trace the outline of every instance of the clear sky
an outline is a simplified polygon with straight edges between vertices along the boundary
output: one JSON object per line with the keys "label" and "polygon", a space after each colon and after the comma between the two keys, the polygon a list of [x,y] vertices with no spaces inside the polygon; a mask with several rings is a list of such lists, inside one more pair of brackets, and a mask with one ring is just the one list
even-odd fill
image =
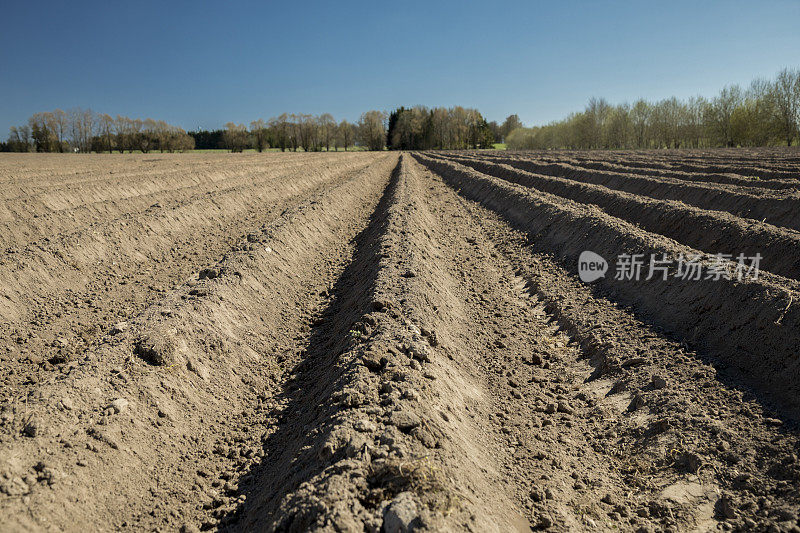
{"label": "clear sky", "polygon": [[748,84],[755,76],[771,77],[784,66],[800,67],[800,1],[636,1],[552,2],[384,1],[185,2],[181,1],[78,1],[4,2],[0,11],[0,138],[6,138],[9,126],[24,123],[32,113],[58,108],[87,107],[114,115],[162,119],[187,129],[220,127],[227,121],[245,122],[286,112],[331,113],[338,119],[356,120],[362,111],[412,105],[477,107],[491,121],[516,112],[527,125],[545,123],[582,108],[590,96],[602,96],[614,103],[645,98],[712,96],[728,83]]}

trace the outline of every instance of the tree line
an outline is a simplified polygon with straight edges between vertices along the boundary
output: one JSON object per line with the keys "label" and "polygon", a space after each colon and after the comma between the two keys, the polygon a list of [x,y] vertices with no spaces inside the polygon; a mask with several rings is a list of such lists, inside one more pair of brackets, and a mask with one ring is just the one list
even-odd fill
{"label": "tree line", "polygon": [[443,149],[492,148],[495,141],[495,133],[502,133],[496,123],[490,125],[477,109],[465,108],[458,106],[450,108],[439,107],[430,109],[424,106],[416,106],[412,108],[401,107],[390,113],[388,121],[387,142],[389,149],[414,150]]}
{"label": "tree line", "polygon": [[80,152],[185,151],[195,149],[226,149],[236,153],[252,148],[260,152],[270,148],[285,151],[349,150],[356,146],[368,150],[399,149],[439,149],[490,148],[495,139],[501,139],[522,124],[517,115],[510,115],[502,125],[487,121],[478,110],[457,106],[450,108],[417,106],[412,108],[401,107],[390,113],[374,110],[363,113],[357,122],[337,121],[328,113],[318,115],[285,113],[265,121],[261,119],[246,124],[230,122],[222,129],[189,131],[152,119],[139,120],[117,115],[115,119],[108,115],[80,109],[33,114],[25,125],[12,128],[7,142],[0,144],[0,151],[35,152]]}
{"label": "tree line", "polygon": [[248,128],[245,124],[228,122],[222,130],[189,132],[194,139],[197,149],[207,149],[224,148],[236,153],[247,149],[254,149],[260,152],[269,148],[278,149],[282,151],[337,151],[341,149],[347,151],[355,146],[370,150],[383,150],[387,145],[387,114],[382,111],[372,110],[363,113],[355,124],[344,120],[337,122],[331,114],[325,113],[320,115],[285,113],[265,121],[261,119],[251,122]]}
{"label": "tree line", "polygon": [[170,125],[163,121],[150,119],[133,119],[119,115],[113,117],[104,113],[96,113],[89,109],[76,108],[65,112],[60,109],[50,112],[41,112],[33,114],[24,125],[11,127],[8,141],[0,144],[0,151],[29,152],[125,152],[140,151],[146,153],[150,151],[171,152],[193,150],[195,140],[179,127]]}
{"label": "tree line", "polygon": [[235,152],[241,152],[246,149],[254,149],[261,152],[268,148],[279,149],[283,151],[327,151],[343,149],[345,151],[357,145],[373,150],[382,150],[385,146],[385,113],[378,111],[369,111],[362,114],[357,123],[353,124],[345,120],[337,122],[331,114],[325,113],[320,115],[284,113],[267,121],[261,119],[251,122],[249,127],[244,124],[231,122],[227,123],[224,129],[211,131],[202,130],[188,133],[194,138],[197,149],[214,149],[223,148]]}
{"label": "tree line", "polygon": [[800,70],[784,69],[771,80],[755,79],[746,90],[737,85],[724,87],[714,98],[693,97],[684,101],[674,97],[655,102],[640,99],[632,104],[611,105],[605,99],[591,98],[583,111],[543,126],[527,128],[521,127],[511,132],[506,140],[509,149],[613,149],[688,148],[785,145],[800,144]]}
{"label": "tree line", "polygon": [[518,115],[509,116],[501,127],[495,122],[487,122],[478,110],[459,107],[430,109],[422,105],[411,108],[401,107],[390,113],[374,110],[364,113],[354,125],[345,120],[337,123],[329,112],[321,115],[299,114],[283,114],[265,121],[261,119],[250,123],[249,127],[241,123],[227,123],[224,129],[210,131],[204,130],[188,133],[194,138],[196,149],[217,149],[222,148],[237,152],[249,149],[260,151],[270,148],[286,151],[314,151],[347,150],[355,146],[370,150],[398,149],[402,150],[480,148],[492,147],[495,138],[500,138],[521,125]]}

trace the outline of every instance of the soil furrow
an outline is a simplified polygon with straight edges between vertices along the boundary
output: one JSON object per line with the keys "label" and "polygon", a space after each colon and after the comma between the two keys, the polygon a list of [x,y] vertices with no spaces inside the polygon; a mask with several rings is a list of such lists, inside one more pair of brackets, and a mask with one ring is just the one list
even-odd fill
{"label": "soil furrow", "polygon": [[586,171],[564,164],[550,164],[544,165],[514,158],[503,158],[502,162],[527,171],[605,186],[609,188],[651,197],[656,199],[680,201],[704,209],[728,212],[736,216],[764,221],[774,225],[800,230],[800,218],[796,215],[800,207],[800,192],[780,192],[776,191],[736,188],[706,183],[690,183],[680,180],[668,178],[654,178],[601,171]]}
{"label": "soil furrow", "polygon": [[[119,308],[122,302],[139,296],[130,293],[151,290],[156,294],[180,281],[207,262],[218,260],[239,238],[310,192],[364,167],[365,162],[354,165],[336,165],[332,171],[324,167],[307,172],[301,179],[295,173],[283,179],[280,171],[269,187],[241,188],[224,194],[204,193],[191,198],[150,208],[142,215],[134,216],[129,213],[94,223],[91,227],[42,242],[4,257],[0,263],[4,328],[12,327],[20,320],[30,321],[28,334],[20,345],[23,353],[37,346],[28,346],[31,333],[43,328],[49,330],[41,342],[52,342],[59,334],[59,314],[69,314],[68,305],[90,306],[88,317],[93,322],[113,323],[114,318],[95,316],[110,303],[116,311],[135,312]],[[124,320],[125,314],[115,317]]]}
{"label": "soil furrow", "polygon": [[256,487],[245,493],[247,505],[234,513],[236,529],[297,530],[333,528],[337,530],[385,529],[402,508],[414,508],[414,527],[424,528],[476,527],[482,530],[507,530],[516,526],[527,529],[526,522],[490,473],[498,468],[487,451],[469,440],[477,430],[469,420],[462,420],[464,402],[481,409],[475,382],[453,363],[454,355],[461,357],[448,332],[436,337],[438,322],[431,314],[438,308],[452,321],[452,302],[441,302],[442,293],[428,290],[432,282],[444,293],[453,281],[427,260],[439,248],[425,228],[430,228],[416,172],[403,161],[394,172],[393,182],[372,217],[372,224],[360,235],[352,262],[331,290],[332,301],[316,325],[309,344],[283,394],[283,404],[272,416],[283,420],[265,440],[265,463],[255,469]]}
{"label": "soil furrow", "polygon": [[596,151],[585,153],[565,152],[565,155],[584,161],[609,160],[615,163],[637,169],[658,168],[693,173],[708,173],[737,174],[741,176],[756,176],[760,178],[785,180],[798,179],[800,175],[800,169],[797,164],[792,164],[791,150],[781,149],[773,150],[774,156],[770,155],[771,151],[767,149],[756,150],[749,157],[746,149],[741,148],[726,152],[722,150],[707,151],[699,150],[686,151],[674,150],[666,152],[670,155],[658,155],[658,152],[647,151],[629,152],[614,152]]}
{"label": "soil furrow", "polygon": [[[206,195],[220,197],[248,189],[264,195],[263,184],[274,181],[279,175],[294,176],[298,168],[302,168],[304,161],[289,163],[283,162],[269,167],[270,173],[260,173],[251,169],[218,169],[212,172],[203,167],[187,174],[185,170],[161,174],[157,177],[135,180],[139,176],[117,177],[110,183],[104,183],[102,188],[80,189],[73,191],[60,189],[57,193],[49,192],[39,198],[33,195],[26,195],[24,201],[6,200],[0,208],[3,220],[2,246],[18,248],[38,245],[34,240],[66,238],[77,232],[112,218],[132,218],[153,213],[153,207],[168,209],[174,206],[200,200]],[[339,160],[338,166],[342,167],[360,163],[366,165],[366,159]]]}
{"label": "soil furrow", "polygon": [[738,175],[731,173],[707,173],[703,171],[677,170],[668,165],[649,164],[645,163],[639,164],[620,158],[615,158],[609,161],[586,159],[576,159],[566,156],[562,158],[550,158],[533,155],[525,158],[535,161],[554,163],[566,163],[582,169],[608,171],[629,174],[673,178],[688,181],[704,182],[770,189],[800,189],[800,183],[796,177],[783,176],[783,179],[766,179],[761,175],[748,174],[744,175]]}
{"label": "soil furrow", "polygon": [[[379,156],[373,165],[335,187],[321,191],[299,206],[286,211],[278,221],[267,226],[245,246],[189,284],[168,293],[161,301],[130,321],[126,331],[105,335],[97,347],[85,352],[79,360],[39,377],[36,395],[27,396],[22,383],[10,390],[13,400],[3,405],[4,422],[1,446],[3,493],[23,491],[24,497],[5,502],[3,513],[23,529],[49,527],[68,530],[76,523],[94,529],[177,527],[183,522],[213,521],[212,513],[228,502],[229,486],[257,455],[256,447],[264,427],[247,423],[268,402],[277,379],[281,381],[283,362],[294,354],[330,280],[347,257],[349,241],[367,220],[352,213],[368,213],[376,203],[393,165],[392,156]],[[52,487],[25,476],[34,471],[39,460],[52,475]],[[44,500],[56,502],[59,510],[28,513],[24,509],[45,509]]]}
{"label": "soil furrow", "polygon": [[[732,530],[765,530],[775,525],[776,517],[786,517],[790,526],[800,507],[800,493],[793,481],[800,474],[795,457],[800,440],[796,424],[782,424],[739,383],[730,380],[704,361],[703,355],[671,339],[660,330],[638,320],[632,313],[597,295],[551,258],[536,252],[528,232],[512,229],[504,218],[477,203],[464,201],[474,231],[492,242],[526,282],[543,315],[551,316],[563,332],[561,341],[533,352],[533,380],[540,413],[523,421],[541,429],[533,436],[546,444],[529,469],[537,479],[531,492],[534,508],[554,521],[557,530],[593,529],[705,531],[723,525]],[[588,452],[575,445],[583,439],[591,444]],[[569,414],[557,408],[558,401],[567,403]],[[636,361],[629,365],[608,365],[614,361]],[[607,469],[613,475],[597,479]]]}
{"label": "soil furrow", "polygon": [[[717,365],[727,367],[785,415],[795,419],[800,415],[797,384],[785,379],[786,372],[794,372],[797,364],[795,349],[800,343],[798,324],[800,318],[797,285],[765,274],[756,281],[741,283],[731,280],[660,278],[636,281],[608,276],[596,282],[594,289],[624,305],[632,306],[643,320],[662,328],[679,340],[714,358]],[[693,255],[696,251],[611,217],[597,208],[583,205],[502,181],[458,164],[431,159],[418,154],[419,159],[469,196],[501,214],[517,227],[528,231],[537,250],[553,254],[566,265],[576,267],[580,253],[589,249],[609,259],[622,254],[642,254],[646,257],[673,257]],[[624,364],[622,360],[609,365]]]}
{"label": "soil furrow", "polygon": [[[0,214],[17,217],[0,270],[0,531],[304,531],[394,533],[410,531],[795,531],[800,525],[800,361],[800,278],[797,232],[731,212],[798,198],[776,178],[764,187],[749,187],[736,170],[761,169],[779,174],[797,166],[790,150],[499,153],[482,151],[421,153],[160,155],[85,158],[66,155],[0,162],[0,180],[7,186]],[[758,278],[736,278],[736,262],[701,257],[702,276],[682,275],[674,269],[678,258],[716,252],[762,256]],[[578,256],[592,250],[607,270],[591,283],[579,270]],[[642,256],[640,274],[622,276],[621,261],[626,256]],[[669,265],[649,275],[650,255]],[[717,203],[703,209],[678,198]],[[539,164],[541,174],[514,165]]]}
{"label": "soil furrow", "polygon": [[635,224],[650,232],[660,234],[709,254],[723,253],[744,254],[749,257],[759,254],[764,258],[760,269],[800,281],[800,233],[753,220],[742,219],[724,212],[703,210],[675,201],[653,199],[611,189],[601,186],[527,172],[506,165],[450,156],[448,159],[464,164],[481,172],[515,183],[553,194],[582,203],[597,205],[610,215]]}

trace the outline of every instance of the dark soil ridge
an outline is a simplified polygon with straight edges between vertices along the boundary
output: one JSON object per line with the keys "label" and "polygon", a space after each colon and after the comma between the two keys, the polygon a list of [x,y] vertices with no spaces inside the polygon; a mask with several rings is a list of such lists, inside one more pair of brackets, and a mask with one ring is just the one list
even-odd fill
{"label": "dark soil ridge", "polygon": [[800,230],[800,219],[797,215],[800,210],[800,192],[784,193],[769,190],[745,189],[737,187],[706,183],[691,183],[681,180],[669,178],[656,178],[600,171],[588,171],[565,164],[541,164],[512,157],[498,158],[504,163],[530,172],[561,177],[575,181],[595,184],[618,190],[659,199],[680,201],[703,209],[725,211],[740,217],[767,221],[774,225]]}
{"label": "dark soil ridge", "polygon": [[565,163],[589,170],[598,170],[637,175],[644,175],[679,179],[691,182],[707,182],[768,189],[800,189],[800,183],[795,175],[779,173],[782,179],[765,178],[763,172],[740,175],[736,174],[731,170],[724,173],[708,173],[700,169],[692,169],[687,165],[679,165],[675,168],[655,163],[649,166],[645,162],[639,165],[621,158],[609,161],[583,160],[566,157],[562,159],[539,157],[534,156],[530,159],[551,163]]}
{"label": "dark soil ridge", "polygon": [[[604,454],[612,472],[619,473],[627,485],[590,511],[596,522],[595,529],[636,530],[651,520],[656,528],[684,530],[706,530],[721,526],[737,531],[778,529],[787,531],[797,524],[800,496],[792,480],[800,479],[800,466],[795,458],[800,439],[796,424],[776,425],[775,414],[763,406],[746,387],[718,372],[684,344],[671,340],[659,330],[637,320],[632,314],[601,297],[550,258],[531,251],[527,231],[511,230],[499,216],[480,206],[466,204],[477,230],[493,241],[526,280],[531,293],[542,300],[546,310],[581,348],[580,355],[590,362],[594,371],[583,381],[574,378],[566,382],[574,388],[572,407],[587,403],[591,408],[580,425],[598,454]],[[555,375],[540,378],[541,388],[558,388],[559,377],[571,375],[568,359],[552,351],[544,356]],[[585,492],[579,496],[590,505],[591,499]],[[612,521],[605,520],[602,512],[607,512]],[[618,365],[619,361],[637,364]]]}
{"label": "dark soil ridge", "polygon": [[557,195],[578,202],[596,205],[609,214],[640,226],[647,231],[665,236],[707,253],[743,253],[750,258],[759,252],[763,259],[760,267],[766,271],[800,281],[800,233],[753,220],[747,220],[724,212],[704,210],[675,201],[653,199],[611,189],[601,186],[527,172],[502,164],[452,156],[448,158],[484,173],[521,185]]}
{"label": "dark soil ridge", "polygon": [[[700,173],[735,174],[743,177],[756,176],[760,178],[781,181],[788,181],[800,178],[800,158],[792,158],[790,154],[797,154],[797,149],[785,148],[770,149],[766,148],[752,149],[735,148],[729,152],[728,157],[720,156],[721,150],[671,150],[664,152],[650,150],[632,151],[590,151],[588,156],[584,153],[569,151],[562,152],[566,157],[584,162],[604,161],[637,169],[654,169],[675,170],[691,174]],[[551,155],[544,152],[532,152],[545,158]]]}
{"label": "dark soil ridge", "polygon": [[[727,366],[785,416],[796,419],[800,416],[800,385],[790,377],[800,375],[795,347],[800,346],[800,309],[797,285],[766,275],[757,282],[739,283],[728,281],[653,280],[649,282],[616,281],[610,274],[596,283],[596,291],[624,305],[632,306],[645,321],[659,326],[672,335],[714,358],[717,365]],[[609,216],[598,208],[581,204],[505,182],[456,163],[432,159],[421,154],[415,154],[416,158],[436,172],[469,198],[503,215],[512,225],[529,232],[534,250],[553,254],[564,264],[574,269],[581,251],[590,250],[610,259],[622,253],[665,254],[676,258],[679,253],[696,254],[696,250],[679,245],[664,237],[648,233],[628,223]]]}

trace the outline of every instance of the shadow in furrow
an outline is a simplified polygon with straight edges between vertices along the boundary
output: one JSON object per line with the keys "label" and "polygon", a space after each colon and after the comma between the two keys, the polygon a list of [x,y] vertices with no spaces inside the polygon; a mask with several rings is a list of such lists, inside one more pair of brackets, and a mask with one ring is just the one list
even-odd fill
{"label": "shadow in furrow", "polygon": [[[671,278],[667,281],[636,284],[608,277],[590,286],[582,286],[596,298],[626,309],[630,315],[648,326],[661,337],[673,341],[673,347],[684,346],[717,370],[716,379],[728,387],[742,391],[747,399],[754,399],[765,408],[765,416],[782,419],[786,431],[796,431],[800,417],[800,404],[797,381],[786,378],[795,374],[800,366],[795,355],[799,337],[796,325],[800,319],[800,310],[792,305],[794,282],[766,275],[748,283]],[[613,257],[620,252],[676,254],[683,249],[672,241],[648,234],[629,224],[614,219],[590,206],[576,206],[538,191],[534,192],[467,168],[452,167],[453,163],[417,155],[417,159],[466,199],[475,201],[496,214],[513,228],[527,234],[530,251],[551,257],[568,272],[573,269],[580,250],[592,250],[604,257]],[[546,310],[576,336],[587,353],[599,354],[595,377],[613,373],[637,360],[642,350],[653,351],[647,343],[641,342],[621,324],[602,322],[595,328],[589,324],[595,320],[588,311],[589,300],[576,296],[573,306],[581,312],[564,308],[564,295],[554,289],[537,290],[550,305]],[[616,348],[615,335],[622,335],[631,341]],[[584,326],[578,328],[573,320],[575,316]]]}
{"label": "shadow in furrow", "polygon": [[381,249],[380,236],[387,230],[388,211],[395,199],[400,176],[399,160],[390,180],[366,227],[356,237],[353,258],[332,287],[329,305],[313,324],[307,349],[301,354],[300,361],[290,372],[281,393],[273,398],[282,407],[268,415],[276,420],[277,428],[263,440],[264,455],[262,462],[256,465],[244,477],[250,482],[240,484],[238,494],[246,500],[226,516],[221,517],[219,526],[226,531],[279,530],[301,531],[311,525],[312,516],[283,516],[281,521],[274,522],[283,498],[337,461],[340,457],[324,455],[325,440],[337,423],[337,416],[342,410],[340,393],[351,385],[346,371],[354,362],[342,360],[342,356],[353,343],[352,329],[369,310],[380,266]]}

